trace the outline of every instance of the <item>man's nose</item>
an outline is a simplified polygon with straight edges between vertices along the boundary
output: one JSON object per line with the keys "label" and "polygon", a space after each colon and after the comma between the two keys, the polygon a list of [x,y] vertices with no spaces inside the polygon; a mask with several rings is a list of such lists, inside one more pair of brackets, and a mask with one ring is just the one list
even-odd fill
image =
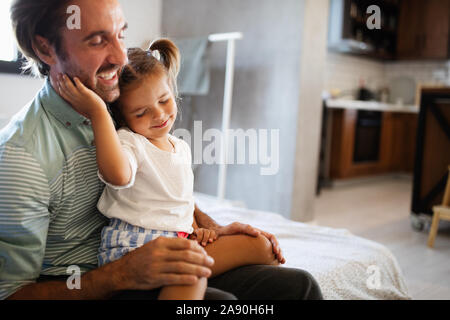
{"label": "man's nose", "polygon": [[125,46],[121,40],[115,39],[112,43],[111,48],[109,54],[109,63],[120,66],[121,67],[127,64],[128,62],[127,56],[127,52]]}

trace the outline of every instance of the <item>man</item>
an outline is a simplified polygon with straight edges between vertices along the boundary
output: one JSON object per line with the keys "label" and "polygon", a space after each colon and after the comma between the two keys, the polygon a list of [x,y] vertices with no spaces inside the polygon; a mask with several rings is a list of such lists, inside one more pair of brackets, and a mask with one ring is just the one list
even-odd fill
{"label": "man", "polygon": [[[117,0],[15,0],[11,8],[11,16],[17,41],[31,68],[48,80],[33,101],[14,117],[13,121],[0,133],[0,298],[19,299],[125,299],[129,298],[156,299],[160,286],[192,284],[201,277],[209,277],[214,262],[196,242],[191,240],[159,238],[135,250],[118,260],[98,268],[96,256],[102,228],[107,220],[97,211],[96,204],[104,186],[98,179],[92,128],[87,118],[77,112],[53,90],[57,74],[62,73],[78,78],[107,102],[111,102],[119,97],[118,74],[127,61],[123,39],[127,24]],[[320,289],[309,273],[299,270],[269,266],[248,266],[230,271],[209,281],[205,299],[322,299]],[[219,235],[246,233],[253,236],[261,233],[271,240],[275,254],[282,254],[274,236],[239,223],[221,227],[196,207],[195,216],[200,227],[215,229]],[[79,289],[70,290],[66,283],[68,266],[77,266],[82,273]],[[66,22],[69,16],[66,12],[69,5],[78,5],[81,13],[81,28],[68,28]]]}

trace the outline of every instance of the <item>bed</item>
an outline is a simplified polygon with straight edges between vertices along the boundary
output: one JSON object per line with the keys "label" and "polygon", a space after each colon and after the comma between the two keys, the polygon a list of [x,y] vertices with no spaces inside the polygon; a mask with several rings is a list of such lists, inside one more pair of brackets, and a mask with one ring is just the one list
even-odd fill
{"label": "bed", "polygon": [[291,267],[303,269],[312,274],[318,282],[321,288],[325,299],[334,300],[357,300],[394,299],[407,300],[412,298],[409,294],[400,268],[396,259],[386,247],[378,243],[353,235],[347,230],[316,226],[289,220],[276,213],[246,209],[242,203],[230,201],[224,201],[208,195],[195,192],[196,202],[200,209],[209,215],[220,224],[224,225],[236,221],[246,223],[271,233],[277,237],[287,262],[282,267]]}

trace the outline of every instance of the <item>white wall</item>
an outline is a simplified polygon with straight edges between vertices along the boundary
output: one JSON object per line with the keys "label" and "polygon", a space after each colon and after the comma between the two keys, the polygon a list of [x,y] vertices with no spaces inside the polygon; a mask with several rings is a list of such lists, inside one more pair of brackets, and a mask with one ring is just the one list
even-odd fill
{"label": "white wall", "polygon": [[305,0],[302,45],[300,67],[300,84],[299,88],[300,94],[297,119],[295,160],[294,167],[294,178],[291,202],[291,219],[298,221],[310,221],[314,219],[314,205],[318,172],[319,146],[322,117],[322,103],[321,94],[324,84],[324,73],[326,66],[327,25],[322,21],[328,21],[329,3],[325,0]]}
{"label": "white wall", "polygon": [[355,91],[359,87],[360,79],[364,80],[367,87],[375,89],[385,85],[385,72],[384,64],[382,61],[344,54],[337,53],[328,51],[326,59],[325,78],[325,82],[324,89],[329,91],[333,89],[338,89],[344,92]]}
{"label": "white wall", "polygon": [[438,70],[446,71],[447,69],[446,61],[401,61],[399,62],[389,62],[384,64],[384,74],[387,85],[394,78],[400,76],[407,76],[413,78],[417,84],[430,84],[434,83],[438,80],[434,77],[433,73]]}
{"label": "white wall", "polygon": [[128,47],[144,47],[147,43],[155,38],[160,36],[161,31],[161,16],[162,0],[119,0],[123,10],[129,26],[125,42]]}
{"label": "white wall", "polygon": [[[160,32],[161,0],[119,0],[122,6],[124,13],[129,25],[126,42],[127,47],[134,46],[142,46],[155,37],[159,36]],[[2,124],[2,116],[10,117],[23,107],[27,103],[32,100],[44,83],[44,79],[37,79],[26,76],[4,74],[0,74],[0,127]]]}
{"label": "white wall", "polygon": [[36,94],[42,86],[45,80],[37,79],[26,76],[4,74],[0,74],[0,118],[6,117],[8,118],[12,116],[26,104],[33,99]]}
{"label": "white wall", "polygon": [[368,88],[377,90],[382,86],[388,86],[393,79],[400,76],[407,76],[412,78],[418,83],[430,84],[437,81],[432,74],[438,70],[446,70],[446,61],[395,61],[385,62],[364,57],[353,56],[349,55],[332,52],[328,52],[326,60],[325,79],[324,89],[328,91],[335,89],[341,90],[346,96],[349,91],[356,92],[361,78],[365,80],[365,83]]}

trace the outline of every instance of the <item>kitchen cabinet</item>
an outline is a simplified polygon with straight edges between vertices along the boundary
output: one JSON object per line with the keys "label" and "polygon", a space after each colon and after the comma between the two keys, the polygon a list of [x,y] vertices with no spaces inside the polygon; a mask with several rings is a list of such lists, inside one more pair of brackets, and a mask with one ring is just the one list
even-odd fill
{"label": "kitchen cabinet", "polygon": [[418,121],[418,114],[398,113],[391,113],[387,124],[390,126],[391,145],[390,166],[390,171],[412,173],[414,169],[414,164],[416,144],[416,140]]}
{"label": "kitchen cabinet", "polygon": [[397,52],[397,59],[401,60],[420,59],[447,59],[449,55],[450,0],[402,0],[400,4],[400,10],[398,31]]}
{"label": "kitchen cabinet", "polygon": [[[450,0],[332,0],[330,9],[329,36],[329,49],[344,53],[361,54],[371,58],[386,60],[447,60],[450,56],[450,42],[449,38],[450,20]],[[368,29],[367,24],[369,16],[366,9],[371,5],[376,5],[380,8],[381,16],[381,29]]]}
{"label": "kitchen cabinet", "polygon": [[[358,54],[364,55],[371,58],[389,60],[394,59],[397,45],[397,35],[399,8],[398,4],[400,0],[331,0],[330,4],[328,46],[330,50],[343,53]],[[369,27],[369,22],[373,22],[374,11],[368,9],[372,5],[376,5],[379,10],[379,21],[380,28],[376,28]]]}
{"label": "kitchen cabinet", "polygon": [[358,110],[354,109],[333,109],[332,114],[331,143],[329,177],[332,180],[336,180],[368,176],[395,172],[412,173],[414,165],[415,143],[417,127],[417,114],[397,112],[381,112],[381,123],[379,135],[379,143],[373,145],[373,141],[366,142],[379,149],[377,158],[370,161],[355,161],[355,152],[358,115]]}

